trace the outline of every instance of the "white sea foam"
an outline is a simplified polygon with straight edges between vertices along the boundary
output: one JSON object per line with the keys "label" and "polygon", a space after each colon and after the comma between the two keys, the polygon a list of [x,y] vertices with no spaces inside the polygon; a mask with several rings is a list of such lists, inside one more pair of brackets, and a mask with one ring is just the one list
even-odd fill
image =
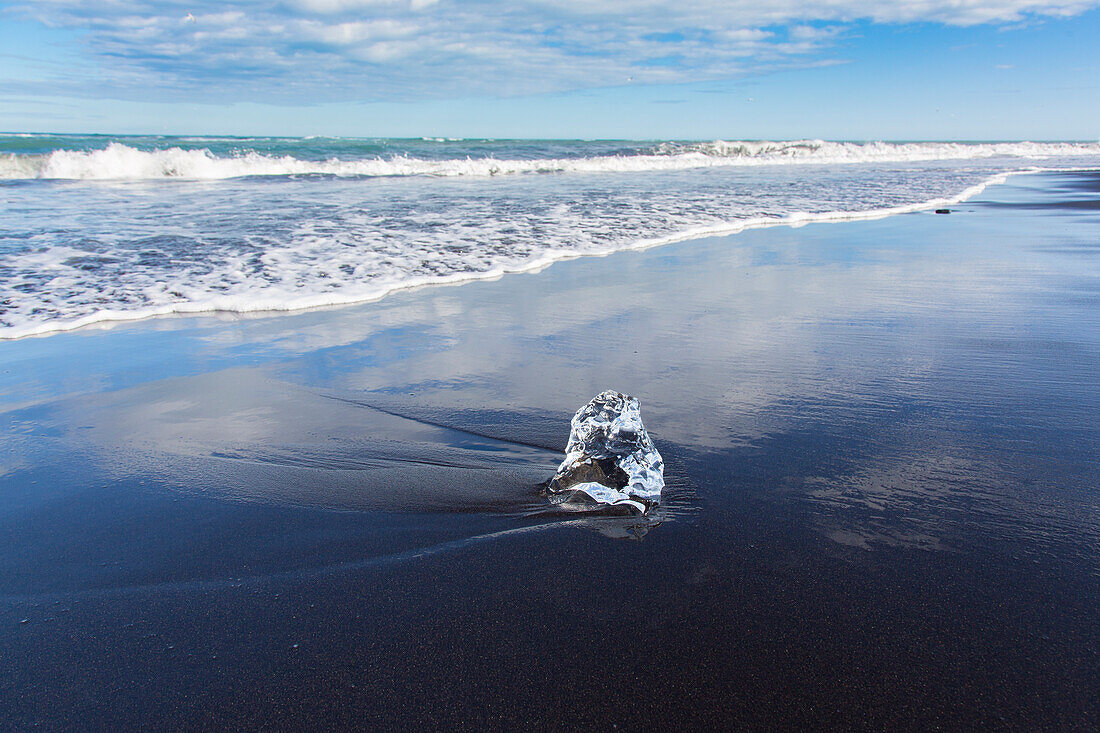
{"label": "white sea foam", "polygon": [[[290,311],[371,301],[400,289],[496,278],[505,274],[538,270],[554,262],[582,256],[600,256],[627,249],[640,249],[693,238],[731,234],[753,228],[881,218],[901,213],[956,204],[1005,179],[1011,172],[1000,172],[954,195],[898,205],[851,210],[790,211],[781,215],[758,215],[691,225],[686,218],[665,226],[662,234],[645,236],[656,225],[623,218],[641,236],[611,237],[599,233],[608,225],[580,222],[563,206],[553,210],[554,236],[534,235],[504,248],[491,246],[510,236],[514,221],[458,222],[460,237],[452,226],[436,238],[418,242],[412,230],[401,230],[407,239],[393,243],[367,212],[343,222],[341,231],[334,236],[330,222],[303,222],[285,244],[265,248],[260,254],[246,250],[221,253],[216,261],[199,265],[143,266],[131,260],[99,279],[73,264],[90,256],[86,250],[56,245],[2,258],[0,264],[13,273],[0,293],[13,306],[4,316],[8,324],[0,329],[0,339],[10,339],[76,329],[92,324],[142,319],[160,315],[229,312]],[[476,243],[463,251],[447,250],[445,244],[464,237]],[[598,232],[585,239],[577,238],[583,225]],[[429,214],[418,215],[424,225],[438,224]]]}
{"label": "white sea foam", "polygon": [[341,177],[462,176],[478,177],[540,173],[582,173],[667,171],[736,166],[890,163],[947,160],[976,160],[993,158],[1044,159],[1100,155],[1100,143],[847,143],[803,140],[799,141],[717,141],[705,143],[662,143],[648,153],[560,158],[506,159],[487,157],[436,160],[405,156],[312,160],[287,155],[279,156],[250,151],[221,157],[206,149],[170,148],[146,152],[117,142],[95,151],[56,150],[47,154],[8,154],[0,156],[0,179],[141,180],[178,178],[212,180],[252,176],[328,175]]}

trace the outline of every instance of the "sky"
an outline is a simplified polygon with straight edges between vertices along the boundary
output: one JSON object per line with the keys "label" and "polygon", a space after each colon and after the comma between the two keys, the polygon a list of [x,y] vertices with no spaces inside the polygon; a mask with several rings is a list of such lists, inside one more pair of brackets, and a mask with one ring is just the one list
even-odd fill
{"label": "sky", "polygon": [[0,130],[71,133],[619,138],[671,139],[1100,140],[1100,0],[915,0],[907,3],[860,0],[510,0],[275,0],[271,2],[196,0],[45,0],[0,2]]}

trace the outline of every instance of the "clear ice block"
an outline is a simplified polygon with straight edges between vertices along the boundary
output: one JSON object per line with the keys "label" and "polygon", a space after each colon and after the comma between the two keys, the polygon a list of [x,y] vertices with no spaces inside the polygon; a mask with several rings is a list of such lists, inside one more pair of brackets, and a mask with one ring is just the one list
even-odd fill
{"label": "clear ice block", "polygon": [[635,398],[610,389],[601,393],[577,411],[571,422],[571,431],[564,460],[547,487],[551,499],[560,504],[593,504],[626,508],[639,513],[645,513],[659,504],[664,483],[662,459],[641,421],[639,401]]}

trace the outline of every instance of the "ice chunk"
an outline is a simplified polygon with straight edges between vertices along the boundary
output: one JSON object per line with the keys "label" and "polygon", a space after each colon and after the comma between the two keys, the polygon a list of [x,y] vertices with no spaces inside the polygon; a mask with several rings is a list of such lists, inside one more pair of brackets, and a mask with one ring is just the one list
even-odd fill
{"label": "ice chunk", "polygon": [[642,423],[639,404],[636,398],[607,389],[577,411],[571,422],[571,431],[564,460],[547,486],[547,491],[554,502],[561,504],[595,504],[628,508],[642,514],[659,504],[664,483],[662,459]]}

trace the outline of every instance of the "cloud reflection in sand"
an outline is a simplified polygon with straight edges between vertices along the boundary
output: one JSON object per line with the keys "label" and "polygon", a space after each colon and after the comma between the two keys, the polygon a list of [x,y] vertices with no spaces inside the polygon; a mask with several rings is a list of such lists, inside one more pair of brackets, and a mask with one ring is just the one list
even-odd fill
{"label": "cloud reflection in sand", "polygon": [[[1073,235],[1021,228],[1009,212],[993,218],[979,210],[950,220],[918,214],[897,220],[762,231],[556,265],[538,274],[510,276],[494,282],[400,293],[374,304],[270,318],[178,319],[121,328],[104,339],[129,331],[167,332],[187,341],[206,363],[255,364],[205,373],[198,357],[165,366],[185,375],[97,398],[112,418],[100,421],[95,440],[109,456],[122,444],[230,466],[251,486],[263,485],[259,467],[298,461],[341,475],[395,434],[406,448],[388,455],[395,475],[409,475],[409,446],[442,451],[431,460],[475,473],[501,456],[534,469],[518,471],[526,481],[555,463],[556,453],[500,443],[565,444],[568,417],[579,402],[608,387],[639,395],[661,452],[684,455],[705,505],[720,511],[733,493],[750,491],[734,467],[718,481],[711,468],[718,459],[735,466],[744,455],[767,453],[777,480],[762,490],[769,500],[795,502],[826,535],[843,544],[865,547],[896,544],[934,549],[959,542],[959,527],[977,524],[993,534],[1061,526],[1073,542],[1089,530],[1069,520],[1067,505],[1041,489],[1022,495],[1019,486],[1046,484],[1026,471],[1029,447],[998,439],[1004,422],[1030,425],[1042,442],[1065,429],[1087,444],[1096,390],[1080,389],[1097,344],[1076,325],[1091,318],[1086,303],[1065,302],[1035,318],[1036,303],[1075,273],[1075,264],[1048,247],[1059,236],[1072,246]],[[399,414],[435,415],[459,430],[497,420],[494,447],[470,464],[471,450],[455,432],[335,403],[329,397],[383,401]],[[822,454],[817,463],[790,453],[783,440],[811,431]],[[320,495],[342,507],[353,493],[345,480],[328,479]],[[286,494],[270,484],[262,490],[281,501],[309,503],[303,490]],[[487,506],[503,496],[486,488],[477,500],[460,499],[454,506]],[[1005,524],[1029,506],[1038,522]],[[1047,250],[1040,254],[1029,245],[1041,237]]]}

